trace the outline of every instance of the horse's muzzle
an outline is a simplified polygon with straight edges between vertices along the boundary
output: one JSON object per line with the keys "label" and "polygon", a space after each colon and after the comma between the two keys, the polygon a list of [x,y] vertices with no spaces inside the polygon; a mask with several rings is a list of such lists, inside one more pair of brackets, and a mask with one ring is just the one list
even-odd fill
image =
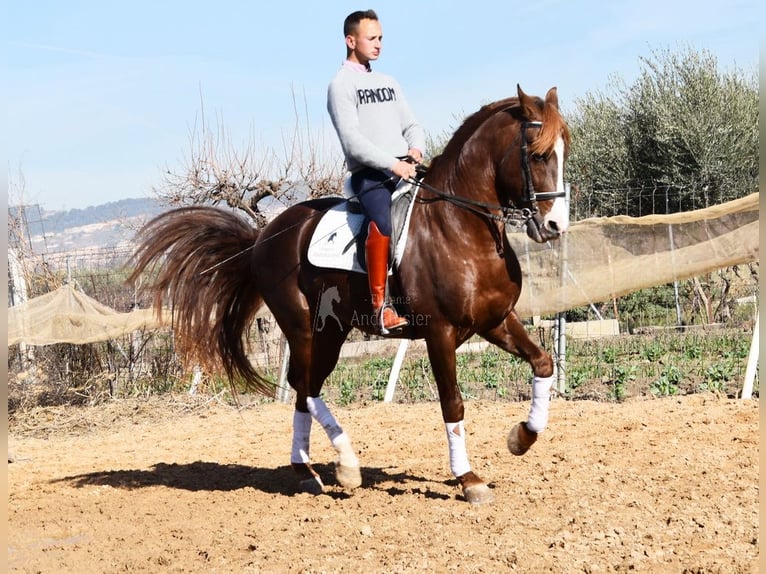
{"label": "horse's muzzle", "polygon": [[526,232],[529,238],[538,243],[543,243],[560,237],[561,233],[554,222],[550,220],[546,221],[538,214],[536,214],[526,222]]}

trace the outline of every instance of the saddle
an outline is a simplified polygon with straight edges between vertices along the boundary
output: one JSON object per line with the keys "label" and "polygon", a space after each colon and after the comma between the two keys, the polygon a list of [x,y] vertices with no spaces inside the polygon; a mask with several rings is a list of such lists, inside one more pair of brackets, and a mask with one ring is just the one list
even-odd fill
{"label": "saddle", "polygon": [[[346,200],[340,202],[328,210],[321,218],[313,233],[309,246],[307,256],[310,263],[317,267],[343,270],[361,273],[366,273],[365,251],[364,247],[369,220],[362,211],[360,204],[353,194],[349,177],[344,182],[343,190]],[[405,251],[412,208],[418,191],[412,184],[402,181],[392,195],[391,215],[392,223],[391,251],[389,259],[394,267],[400,265]]]}

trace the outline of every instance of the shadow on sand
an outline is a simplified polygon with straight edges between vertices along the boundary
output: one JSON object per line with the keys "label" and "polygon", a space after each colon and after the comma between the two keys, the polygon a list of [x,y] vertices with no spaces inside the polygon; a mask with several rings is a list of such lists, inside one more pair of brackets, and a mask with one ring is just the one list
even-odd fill
{"label": "shadow on sand", "polygon": [[[197,461],[185,464],[169,463],[157,463],[149,469],[133,469],[98,471],[55,479],[51,483],[69,483],[79,488],[91,486],[106,486],[129,490],[157,486],[192,491],[232,491],[245,488],[252,488],[267,493],[291,496],[299,493],[297,475],[289,465],[272,468],[260,468],[236,464],[222,464],[215,462]],[[362,467],[363,488],[381,490],[393,496],[419,494],[429,498],[448,499],[452,497],[431,490],[424,483],[433,483],[434,481],[407,473],[395,472],[385,468]],[[343,498],[349,495],[336,486],[333,464],[313,464],[313,468],[320,476],[327,487],[326,494],[336,498]],[[451,484],[456,481],[444,481]],[[413,483],[420,485],[413,488]]]}

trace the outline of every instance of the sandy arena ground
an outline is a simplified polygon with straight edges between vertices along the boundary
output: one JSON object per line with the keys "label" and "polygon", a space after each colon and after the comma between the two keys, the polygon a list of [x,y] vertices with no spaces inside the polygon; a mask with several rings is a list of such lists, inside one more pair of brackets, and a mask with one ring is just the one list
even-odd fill
{"label": "sandy arena ground", "polygon": [[759,403],[699,395],[634,401],[619,404],[554,400],[550,426],[526,456],[514,458],[506,449],[504,437],[514,422],[525,419],[528,403],[467,402],[468,447],[474,470],[489,482],[497,498],[494,506],[474,507],[465,502],[449,472],[445,434],[437,404],[374,404],[332,409],[352,438],[363,465],[363,487],[349,494],[334,484],[331,462],[335,456],[323,432],[315,424],[311,453],[328,487],[323,495],[298,494],[289,459],[292,407],[279,404],[256,405],[237,410],[212,400],[181,408],[171,400],[119,401],[91,408],[40,409],[11,422],[9,445],[9,570],[34,573],[190,572],[251,573],[263,572],[326,573],[482,572],[563,573],[632,572],[731,574],[758,572]]}

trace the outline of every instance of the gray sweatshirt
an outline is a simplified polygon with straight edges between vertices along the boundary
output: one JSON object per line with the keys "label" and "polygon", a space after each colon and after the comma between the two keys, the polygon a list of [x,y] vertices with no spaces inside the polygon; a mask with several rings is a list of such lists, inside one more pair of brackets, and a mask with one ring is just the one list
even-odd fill
{"label": "gray sweatshirt", "polygon": [[340,141],[349,171],[353,172],[365,166],[389,172],[396,162],[398,156],[404,156],[410,148],[425,150],[425,135],[422,126],[417,122],[406,101],[401,88],[394,78],[377,72],[360,70],[360,66],[346,61],[328,86],[327,108]]}

